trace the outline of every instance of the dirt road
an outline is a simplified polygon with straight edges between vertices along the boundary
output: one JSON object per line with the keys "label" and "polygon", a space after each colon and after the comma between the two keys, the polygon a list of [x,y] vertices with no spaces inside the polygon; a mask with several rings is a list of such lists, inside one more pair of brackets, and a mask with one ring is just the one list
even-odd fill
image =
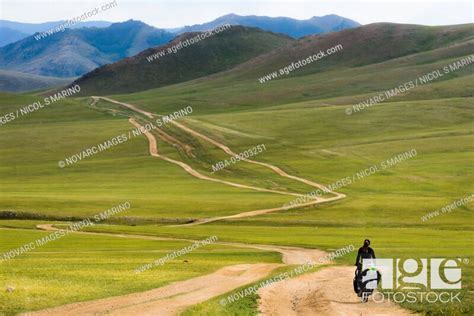
{"label": "dirt road", "polygon": [[139,108],[134,105],[117,101],[106,97],[92,96],[90,97],[94,100],[94,104],[100,99],[122,106],[123,106],[138,113],[142,114],[148,117],[149,118],[153,118],[153,114],[149,112],[143,110]]}
{"label": "dirt road", "polygon": [[[244,264],[225,267],[213,273],[183,281],[177,282],[153,290],[86,302],[75,303],[28,314],[37,316],[56,315],[100,315],[104,314],[111,315],[175,315],[190,306],[200,303],[244,285],[254,282],[267,276],[276,268],[283,264],[266,264]],[[284,264],[303,264],[310,261],[319,262],[320,258],[326,257],[328,253],[315,249],[309,249],[292,247],[224,242],[215,242],[217,244],[279,252],[282,254],[282,260]],[[150,240],[179,240],[192,242],[195,240],[148,236],[87,232],[77,231],[73,233],[80,234],[105,235],[120,238],[138,238]],[[36,225],[38,229],[50,231],[59,230],[51,224]]]}
{"label": "dirt road", "polygon": [[[171,163],[175,164],[181,167],[193,176],[200,179],[208,181],[215,182],[239,188],[248,189],[263,192],[280,194],[287,195],[291,195],[297,197],[302,197],[303,195],[301,194],[282,191],[268,189],[245,185],[210,177],[202,174],[193,168],[189,165],[181,161],[175,160],[166,156],[162,155],[158,153],[157,142],[155,136],[148,131],[145,130],[144,133],[147,138],[149,142],[149,149],[150,155],[164,160]],[[137,128],[143,127],[134,119],[130,117],[129,122]]]}
{"label": "dirt road", "polygon": [[[282,264],[245,264],[225,267],[211,274],[173,283],[163,287],[144,292],[67,305],[30,314],[28,315],[95,315],[100,314],[123,315],[175,315],[186,308],[230,291],[243,285],[254,282],[268,275]],[[364,304],[359,303],[352,289],[353,267],[330,267],[317,272],[303,275],[279,282],[259,290],[260,299],[259,308],[261,315],[332,315],[410,315],[408,312],[391,303],[376,304],[372,302]],[[280,252],[284,264],[303,264],[310,261],[318,263],[320,258],[327,256],[325,252],[314,249],[265,245],[254,245],[235,243],[217,242],[230,246],[252,248]],[[149,145],[150,155],[180,166],[193,176],[200,179],[246,189],[296,196],[302,196],[301,194],[272,190],[244,185],[209,177],[200,173],[185,163],[159,154],[156,139],[150,132],[145,132]],[[224,219],[254,216],[287,209],[308,206],[344,198],[345,194],[330,192],[335,196],[328,198],[317,198],[309,202],[288,208],[282,207],[245,212],[233,215],[205,219],[192,223],[196,225]],[[302,178],[290,175],[279,168],[270,164],[246,159],[247,162],[261,165],[270,169],[281,176],[301,182],[322,190],[329,191],[325,186]],[[211,143],[233,156],[235,153],[228,147],[177,122],[171,121],[174,125],[182,130]],[[162,240],[187,240],[149,236],[100,233],[76,232],[82,234],[106,235],[124,238],[138,238]],[[123,106],[152,119],[156,114],[144,111],[132,105],[101,97],[93,97],[95,103],[99,98]],[[37,225],[38,229],[57,230],[51,224]],[[136,120],[130,118],[130,123],[137,127],[141,126]],[[167,140],[173,142],[173,138],[167,137]]]}
{"label": "dirt road", "polygon": [[[254,190],[262,192],[274,193],[299,197],[305,197],[301,194],[268,189],[245,185],[210,177],[202,174],[184,162],[178,161],[165,156],[158,153],[157,142],[155,136],[150,132],[145,130],[144,133],[149,142],[149,151],[151,155],[177,165],[181,167],[193,176],[200,179],[223,184],[235,187]],[[255,216],[280,211],[310,206],[337,200],[345,197],[345,195],[341,193],[333,192],[334,197],[326,198],[315,198],[311,201],[291,206],[284,206],[244,212],[237,214],[196,220],[192,223],[179,225],[180,226],[187,226],[198,225],[226,219],[231,219]],[[319,189],[324,189],[329,190],[325,186],[312,182],[312,181],[289,175],[276,166],[264,163],[265,166],[270,167],[274,171],[283,176],[298,179],[298,181],[306,183]],[[137,128],[142,126],[134,119],[130,117],[129,122]],[[228,147],[222,144],[226,149]],[[189,130],[186,126],[185,130]],[[207,137],[202,135],[202,137],[208,138]]]}
{"label": "dirt road", "polygon": [[[243,248],[257,249],[261,250],[278,252],[282,254],[282,262],[285,264],[292,265],[303,264],[309,262],[319,262],[319,258],[325,258],[329,255],[327,252],[316,249],[305,248],[286,246],[267,245],[257,244],[250,244],[231,242],[218,241],[213,243],[215,244]],[[119,238],[128,238],[135,239],[154,240],[161,241],[165,240],[172,241],[182,241],[194,243],[198,240],[195,240],[183,238],[161,237],[145,235],[129,234],[121,234],[97,232],[77,231],[73,233],[102,236],[109,236]],[[53,226],[53,224],[40,224],[35,227],[41,230],[52,231],[61,230]]]}
{"label": "dirt road", "polygon": [[142,316],[147,315],[175,315],[190,306],[200,303],[244,285],[258,280],[266,276],[280,264],[243,264],[226,267],[207,275],[190,279],[185,281],[175,282],[169,285],[149,291],[79,303],[75,303],[62,306],[33,313],[28,313],[27,315],[43,316],[66,315],[138,315]]}
{"label": "dirt road", "polygon": [[[230,291],[245,284],[251,283],[263,278],[273,271],[280,264],[251,264],[225,267],[211,274],[175,283],[149,291],[86,302],[70,304],[34,313],[27,315],[100,315],[104,314],[121,315],[175,315],[186,308]],[[361,305],[352,289],[352,280],[354,267],[338,266],[325,268],[317,272],[303,275],[278,282],[259,290],[259,311],[261,315],[269,316],[344,315],[391,315],[395,316],[414,315],[390,302],[379,303],[369,302]],[[282,256],[283,264],[299,265],[310,261],[317,262],[329,254],[319,250],[292,247],[224,242],[215,242],[217,244],[279,252]],[[85,232],[79,231],[73,233],[111,236],[119,238],[128,238],[154,240],[177,240],[193,242],[193,240],[186,239],[122,234]],[[50,231],[58,230],[51,224],[40,224],[37,228]]]}
{"label": "dirt road", "polygon": [[263,316],[311,316],[315,315],[328,316],[338,316],[353,315],[362,316],[385,315],[400,316],[415,315],[388,301],[378,303],[382,299],[377,295],[375,296],[377,303],[369,299],[367,303],[361,304],[352,289],[352,279],[354,272],[354,267],[349,267],[335,266],[322,269],[315,273],[307,274],[294,278],[285,280],[259,290],[259,314]]}
{"label": "dirt road", "polygon": [[[253,164],[257,164],[268,168],[279,175],[308,185],[316,188],[335,196],[329,198],[309,197],[311,201],[297,204],[292,206],[284,206],[275,208],[258,210],[243,212],[235,215],[203,219],[184,225],[197,225],[227,219],[231,219],[254,216],[265,214],[278,211],[300,208],[337,200],[345,197],[344,193],[339,193],[331,190],[322,184],[317,183],[310,180],[295,176],[290,175],[278,167],[267,163],[261,162],[246,158],[242,158],[242,160]],[[149,141],[149,150],[151,155],[180,166],[190,174],[200,179],[246,189],[256,190],[256,191],[280,194],[289,195],[308,199],[308,196],[296,193],[260,188],[226,181],[204,175],[183,162],[172,159],[158,153],[157,143],[155,136],[148,131],[143,132]],[[199,138],[219,148],[229,155],[232,156],[238,155],[227,146],[174,120],[169,122],[187,133]],[[114,100],[106,97],[92,96],[95,104],[100,99],[123,106],[131,110],[144,115],[149,118],[160,117],[159,115],[143,110],[134,105]],[[188,151],[191,146],[180,142],[171,136],[158,129],[158,133],[163,140],[167,142],[173,142],[177,145],[183,147]],[[140,129],[141,125],[134,119],[130,117],[129,122],[136,127]]]}

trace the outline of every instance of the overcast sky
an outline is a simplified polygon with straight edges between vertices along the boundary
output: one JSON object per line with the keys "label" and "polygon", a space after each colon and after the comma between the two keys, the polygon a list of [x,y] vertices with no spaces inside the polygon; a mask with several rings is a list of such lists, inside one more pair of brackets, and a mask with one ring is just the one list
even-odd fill
{"label": "overcast sky", "polygon": [[[99,14],[90,20],[104,20],[116,22],[131,19],[140,20],[155,27],[168,28],[207,22],[225,14],[234,13],[241,15],[249,15],[284,16],[301,19],[330,14],[335,14],[352,19],[362,24],[377,22],[385,22],[408,23],[430,25],[442,25],[468,23],[473,23],[473,1],[449,1],[401,0],[397,1],[371,0],[367,1],[335,0],[326,1],[312,0],[288,0],[284,1],[274,0],[217,0],[213,1],[205,0],[116,0],[118,5],[114,8]],[[99,0],[95,1],[87,0],[0,0],[0,19],[34,23],[70,19],[113,0]]]}

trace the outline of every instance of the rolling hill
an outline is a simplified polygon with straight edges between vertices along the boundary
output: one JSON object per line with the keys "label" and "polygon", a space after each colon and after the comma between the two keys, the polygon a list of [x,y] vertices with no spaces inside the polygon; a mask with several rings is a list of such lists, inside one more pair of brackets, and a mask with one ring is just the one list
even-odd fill
{"label": "rolling hill", "polygon": [[[249,60],[242,59],[233,63],[229,63],[227,69],[231,66],[236,66],[231,70],[222,72],[226,67],[216,67],[215,45],[222,45],[226,49],[233,45],[241,45],[239,37],[229,37],[223,33],[220,37],[211,38],[152,63],[146,62],[146,57],[165,48],[151,49],[131,58],[98,69],[85,75],[76,82],[82,86],[85,94],[115,94],[150,89],[212,75],[196,82],[197,86],[227,86],[228,82],[249,81],[252,86],[257,79],[299,60],[339,44],[344,48],[334,56],[330,56],[301,68],[287,76],[276,78],[274,82],[294,77],[312,75],[337,69],[353,69],[355,74],[362,66],[381,67],[384,62],[423,64],[435,59],[466,55],[473,50],[473,38],[472,25],[443,26],[435,27],[386,23],[377,23],[334,33],[310,36],[294,41],[284,41],[286,45],[277,45],[273,50],[256,54]],[[289,97],[312,83],[311,82],[298,83],[298,88],[287,90],[288,86],[283,86],[279,91]],[[250,97],[254,93],[262,93],[250,87],[245,92]],[[214,68],[202,67],[203,57]],[[225,45],[219,44],[222,37],[227,37]],[[182,86],[183,94],[187,86]],[[202,61],[193,63],[194,59]],[[312,91],[308,97],[316,92]]]}
{"label": "rolling hill", "polygon": [[85,94],[101,94],[124,93],[144,90],[198,78],[229,69],[252,58],[268,52],[276,48],[290,44],[294,41],[286,36],[263,31],[255,28],[250,28],[235,26],[229,29],[184,48],[153,61],[149,62],[146,58],[158,52],[163,51],[199,34],[195,33],[186,33],[175,39],[167,45],[146,50],[135,56],[120,61],[116,63],[100,67],[78,79],[74,84],[78,84],[82,87],[81,91]]}
{"label": "rolling hill", "polygon": [[68,29],[63,32],[56,33],[38,41],[32,36],[0,48],[0,68],[3,69],[45,76],[58,77],[75,77],[88,72],[102,65],[116,61],[136,54],[144,49],[166,43],[175,36],[170,33],[150,26],[138,21],[131,20],[121,23],[115,23],[105,28],[90,28]]}
{"label": "rolling hill", "polygon": [[315,16],[306,20],[299,20],[291,18],[283,17],[251,16],[242,16],[234,14],[229,14],[218,18],[208,23],[186,26],[178,31],[181,33],[188,32],[205,31],[210,30],[222,25],[228,24],[235,25],[239,25],[258,28],[276,33],[280,33],[288,35],[294,38],[298,38],[303,36],[338,31],[345,29],[353,28],[361,25],[357,22],[337,15],[328,15],[320,17]]}
{"label": "rolling hill", "polygon": [[330,15],[303,20],[281,17],[275,18],[263,16],[241,16],[234,14],[229,14],[207,23],[179,28],[171,30],[158,29],[138,21],[131,20],[121,23],[114,23],[103,21],[88,21],[75,24],[63,32],[55,33],[39,40],[33,37],[38,32],[42,32],[52,29],[64,21],[59,21],[40,23],[28,23],[0,20],[0,69],[26,73],[42,76],[70,78],[82,75],[98,67],[135,55],[148,48],[165,44],[177,36],[188,33],[206,31],[225,24],[255,27],[276,33],[285,34],[295,38],[311,34],[316,34],[337,31],[358,26],[357,22],[335,15]]}
{"label": "rolling hill", "polygon": [[24,92],[34,90],[43,89],[51,87],[62,86],[69,84],[75,78],[62,78],[48,77],[30,74],[23,73],[12,71],[0,70],[0,91],[5,92]]}
{"label": "rolling hill", "polygon": [[[184,300],[162,286],[210,273],[230,264],[281,263],[282,254],[260,247],[301,247],[334,253],[346,246],[357,246],[366,238],[370,238],[379,258],[463,258],[460,303],[402,302],[403,307],[424,315],[474,315],[474,269],[472,263],[473,201],[424,222],[423,216],[472,194],[473,172],[473,63],[355,115],[347,115],[344,109],[381,91],[392,88],[473,54],[473,25],[431,27],[380,23],[334,33],[294,40],[274,34],[238,26],[150,63],[146,57],[195,35],[187,33],[170,44],[98,69],[82,79],[84,88],[114,91],[117,95],[104,99],[70,97],[9,122],[0,128],[0,211],[6,216],[0,223],[0,249],[6,253],[48,235],[37,229],[40,225],[66,229],[72,218],[87,219],[121,202],[130,201],[130,210],[64,238],[2,263],[5,272],[3,287],[12,287],[13,291],[0,291],[0,314],[20,314],[77,302],[83,307],[89,301],[154,289]],[[360,304],[350,286],[356,251],[334,259],[335,263],[347,265],[347,271],[319,277],[313,271],[287,279],[300,283],[278,292],[289,296],[280,303],[289,310],[304,310],[317,315],[337,305],[347,311],[358,305],[367,310],[376,303]],[[269,147],[252,160],[277,166],[289,174],[327,185],[334,184],[346,197],[329,203],[248,217],[226,218],[242,212],[280,207],[296,197],[235,187],[193,176],[184,167],[170,161],[182,162],[206,176],[219,180],[302,194],[313,192],[314,187],[279,177],[271,169],[242,160],[215,173],[210,166],[233,156],[209,140],[214,140],[241,154],[260,143]],[[62,169],[57,162],[119,135],[129,135],[133,128],[129,117],[142,124],[156,120],[119,102],[163,116],[191,105],[193,113],[174,122],[207,136],[208,141],[172,123],[150,131],[156,146],[142,134]],[[249,295],[229,304],[222,304],[223,297],[242,295],[242,286],[182,311],[183,315],[256,315],[265,296]],[[201,240],[216,235],[220,242],[249,245],[258,249],[226,248],[233,244],[211,245],[138,275],[133,270],[188,245],[183,239]],[[338,43],[344,49],[286,75],[261,83],[259,78]],[[0,93],[1,113],[12,113],[38,100],[38,95]],[[333,290],[327,279],[343,279],[346,296],[334,303],[334,296],[324,296],[314,284]],[[382,164],[409,150],[416,150],[417,155],[387,169]],[[159,88],[127,94],[122,91],[143,88],[150,81]],[[194,292],[201,297],[210,292],[202,281]],[[217,217],[221,220],[190,226],[179,225]],[[202,75],[218,68],[228,69],[209,75]],[[272,275],[279,275],[291,267],[282,267]],[[168,76],[183,82],[170,85]],[[275,286],[289,284],[280,279]],[[143,304],[151,304],[147,295]],[[365,173],[375,167],[376,173]]]}
{"label": "rolling hill", "polygon": [[[318,62],[312,63],[293,72],[288,76],[303,76],[337,68],[360,67],[367,65],[380,63],[403,57],[437,50],[441,53],[457,52],[459,56],[473,51],[474,35],[473,24],[469,24],[449,26],[428,26],[387,23],[376,23],[333,33],[306,37],[297,41],[291,46],[279,48],[267,54],[258,57],[238,67],[230,74],[224,74],[236,78],[254,78],[277,70],[299,60],[341,44],[344,48],[336,53],[337,57],[329,56]],[[431,54],[419,59],[418,63],[426,63],[428,59],[440,59],[440,54]]]}

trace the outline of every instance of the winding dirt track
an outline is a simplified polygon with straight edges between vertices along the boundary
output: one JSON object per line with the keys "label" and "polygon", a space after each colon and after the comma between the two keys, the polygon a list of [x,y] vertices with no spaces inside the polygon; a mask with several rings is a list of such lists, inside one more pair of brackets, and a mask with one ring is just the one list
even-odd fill
{"label": "winding dirt track", "polygon": [[[264,245],[258,244],[249,244],[233,242],[228,242],[218,241],[213,244],[230,246],[242,248],[258,249],[261,250],[278,252],[282,254],[282,262],[289,265],[302,264],[309,262],[319,262],[319,259],[327,257],[328,253],[317,249],[313,249],[287,246]],[[93,232],[77,231],[73,233],[101,236],[109,236],[119,238],[144,239],[146,240],[169,241],[177,241],[196,242],[196,240],[188,239],[184,238],[162,237],[133,234],[122,234],[98,232]],[[56,231],[60,229],[54,227],[53,224],[41,224],[36,226],[37,229],[49,231]]]}
{"label": "winding dirt track", "polygon": [[259,308],[259,314],[267,316],[312,316],[316,315],[333,316],[353,315],[362,316],[385,315],[402,316],[415,315],[389,301],[382,302],[379,295],[375,296],[375,301],[370,300],[362,305],[352,289],[352,278],[354,274],[354,267],[338,266],[323,269],[315,273],[305,274],[295,278],[285,280],[281,282],[275,283],[258,291],[260,297]]}
{"label": "winding dirt track", "polygon": [[[157,157],[166,161],[177,165],[181,167],[193,176],[200,179],[223,184],[235,187],[263,192],[273,193],[286,195],[290,195],[298,197],[302,197],[304,195],[295,193],[281,191],[268,189],[245,185],[210,177],[202,174],[187,164],[183,162],[165,156],[158,153],[157,144],[155,136],[148,131],[145,130],[144,133],[147,138],[149,142],[149,146],[150,156]],[[137,128],[143,128],[135,119],[131,118],[130,117],[129,122]]]}
{"label": "winding dirt track", "polygon": [[[243,212],[233,215],[199,219],[187,224],[183,224],[178,226],[190,226],[203,224],[221,220],[232,219],[256,216],[281,211],[285,211],[291,209],[295,209],[338,200],[347,197],[342,193],[335,192],[323,185],[297,176],[290,175],[278,167],[267,163],[261,162],[246,158],[241,158],[246,162],[263,166],[270,169],[277,174],[283,177],[297,181],[334,195],[335,196],[329,198],[311,197],[311,201],[297,204],[290,206],[284,206]],[[149,151],[151,156],[156,157],[177,165],[181,167],[193,176],[200,179],[223,184],[239,188],[271,193],[293,196],[300,198],[308,199],[308,196],[303,194],[268,189],[236,183],[215,178],[204,175],[182,161],[178,161],[160,154],[158,151],[156,137],[146,129],[143,134],[147,137],[149,144]],[[192,135],[202,139],[221,149],[230,156],[238,155],[227,146],[182,124],[173,120],[169,123]],[[106,97],[92,96],[94,104],[100,99],[123,106],[131,110],[144,115],[149,118],[159,117],[160,115],[145,111],[134,105],[117,101]],[[142,125],[132,118],[129,118],[129,122],[136,128],[142,128]],[[162,138],[168,142],[173,141],[173,137],[165,134]],[[161,137],[164,132],[158,129]],[[177,144],[181,146],[184,144]]]}
{"label": "winding dirt track", "polygon": [[[149,141],[149,149],[150,155],[154,156],[179,166],[195,177],[200,179],[224,184],[235,187],[254,190],[264,192],[274,193],[294,196],[299,197],[305,197],[301,194],[281,191],[260,188],[231,182],[214,178],[201,174],[186,163],[172,159],[158,153],[156,138],[148,131],[143,132]],[[300,204],[290,207],[286,206],[282,206],[274,208],[264,209],[245,212],[233,215],[209,218],[203,219],[199,219],[191,223],[179,225],[180,226],[188,226],[197,225],[227,219],[231,219],[255,216],[294,208],[299,208],[337,200],[346,196],[338,192],[336,196],[329,198],[317,198],[312,201]],[[134,119],[130,117],[129,122],[136,127],[140,129],[141,125]],[[312,183],[319,188],[324,186],[317,184],[307,180],[310,183]],[[279,170],[279,167],[274,167],[278,169],[271,169],[274,170]],[[284,175],[284,172],[280,170]]]}
{"label": "winding dirt track", "polygon": [[27,314],[28,315],[42,316],[85,315],[158,315],[162,316],[171,315],[175,315],[190,306],[200,303],[244,285],[258,280],[266,276],[280,264],[243,264],[223,268],[211,274],[178,282],[149,291],[102,299],[87,302],[75,303],[41,311]]}
{"label": "winding dirt track", "polygon": [[[95,315],[99,314],[124,315],[175,315],[186,308],[230,291],[243,285],[254,282],[266,276],[281,264],[244,264],[225,267],[211,274],[173,283],[169,285],[149,291],[62,306],[27,315]],[[284,316],[293,315],[412,315],[391,302],[380,304],[370,303],[360,304],[352,289],[353,267],[329,267],[315,273],[306,274],[279,282],[259,290],[260,299],[259,309],[260,315]],[[325,186],[305,179],[290,175],[277,167],[266,163],[245,159],[247,162],[261,165],[269,168],[281,176],[301,182],[336,195],[330,198],[318,198],[310,202],[291,207],[282,207],[245,212],[235,215],[204,219],[191,224],[195,225],[225,219],[253,216],[279,211],[308,206],[344,198],[345,194],[329,191]],[[319,262],[319,258],[327,256],[325,252],[314,249],[218,242],[218,244],[280,252],[284,264],[303,264],[309,262]],[[259,188],[216,179],[203,175],[186,164],[159,154],[156,139],[151,133],[145,132],[149,145],[149,150],[151,155],[180,166],[190,174],[200,179],[252,190],[297,196],[303,196],[300,194]],[[177,122],[171,121],[175,126],[220,148],[230,155],[236,155],[230,148]],[[101,233],[75,232],[82,234],[105,235],[123,238],[137,238],[157,240],[192,240],[148,236]],[[93,97],[95,103],[99,98],[126,107],[151,118],[157,115],[140,109],[133,105],[102,97]],[[47,230],[57,230],[50,224],[37,225],[37,228]],[[136,127],[141,127],[137,121],[131,118],[128,121]]]}
{"label": "winding dirt track", "polygon": [[[242,264],[225,267],[211,274],[173,283],[153,290],[91,301],[70,304],[27,314],[37,316],[90,315],[176,315],[188,307],[205,301],[233,290],[238,287],[257,281],[267,276],[282,264]],[[361,304],[352,290],[352,279],[354,267],[335,266],[326,268],[314,273],[305,274],[278,282],[260,289],[258,293],[260,297],[259,306],[259,315],[270,316],[356,315],[360,316],[383,315],[403,316],[414,315],[390,302],[378,303],[370,302]],[[311,262],[319,262],[319,258],[325,258],[328,254],[317,249],[225,242],[215,242],[217,244],[279,252],[282,256],[283,263],[296,265]],[[78,231],[74,234],[102,235],[120,238],[128,238],[152,240],[176,240],[194,242],[194,240],[151,236],[86,232]],[[38,229],[50,231],[59,230],[51,224],[36,225]]]}
{"label": "winding dirt track", "polygon": [[[224,267],[213,273],[170,284],[153,290],[91,301],[70,304],[27,314],[36,316],[57,315],[163,315],[175,315],[188,307],[208,300],[216,296],[224,294],[246,284],[254,282],[267,276],[276,268],[283,264],[266,264],[243,264]],[[320,250],[291,247],[286,247],[223,242],[215,242],[218,244],[246,248],[258,249],[282,253],[282,260],[284,264],[303,264],[307,262],[319,262],[319,258],[325,258],[328,254]],[[85,232],[78,231],[74,234],[103,235],[121,238],[130,238],[152,240],[177,240],[194,242],[194,240],[137,235]],[[36,228],[49,231],[59,230],[51,224],[40,224]]]}

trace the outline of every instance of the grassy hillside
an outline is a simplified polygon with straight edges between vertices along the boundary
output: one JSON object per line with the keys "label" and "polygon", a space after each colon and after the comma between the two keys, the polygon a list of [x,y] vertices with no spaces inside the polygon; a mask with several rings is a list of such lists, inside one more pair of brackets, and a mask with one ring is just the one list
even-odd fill
{"label": "grassy hillside", "polygon": [[[272,194],[257,194],[253,192],[201,181],[190,177],[180,168],[152,158],[148,154],[146,138],[138,137],[64,169],[58,168],[58,162],[87,148],[132,130],[133,126],[128,123],[124,117],[118,116],[114,117],[87,107],[89,100],[73,100],[69,99],[49,106],[1,126],[0,132],[6,145],[0,149],[1,199],[0,211],[10,210],[16,213],[42,214],[46,217],[63,216],[88,217],[106,208],[115,201],[126,199],[136,206],[135,212],[124,215],[128,218],[154,222],[182,222],[195,218],[205,217],[212,213],[216,215],[229,215],[244,209],[263,208],[267,206],[278,206],[291,198]],[[20,97],[4,94],[1,97],[0,113],[8,113],[37,100],[39,97],[29,96]],[[232,202],[229,209],[220,207],[223,201]],[[183,194],[192,199],[193,203],[179,199]],[[11,149],[21,147],[20,152]]]}
{"label": "grassy hillside", "polygon": [[[143,106],[153,105],[148,109],[153,110],[158,100],[161,109],[174,108],[190,102],[206,111],[214,110],[218,112],[235,108],[291,103],[319,99],[326,99],[348,95],[360,95],[359,102],[367,98],[368,94],[395,87],[471,54],[474,48],[472,25],[434,27],[380,23],[324,35],[308,37],[254,58],[230,70],[206,77],[159,89],[121,97],[122,100],[137,101]],[[143,59],[149,53],[144,53],[141,60],[126,60],[117,64],[125,64],[115,71],[112,65],[101,68],[98,76],[93,72],[80,79],[78,83],[84,86],[85,94],[94,94],[106,91],[110,94],[133,90],[138,86],[142,89],[162,85],[156,82],[166,81],[168,85],[171,78],[180,77],[180,81],[191,80],[193,76],[186,77],[189,71],[175,71],[176,67],[189,66],[191,71],[203,63],[178,63],[181,55],[175,54],[176,60],[160,60],[150,63]],[[261,84],[258,79],[309,56],[339,44],[343,45],[343,50],[296,70],[291,73]],[[467,67],[432,83],[462,76],[469,76],[472,72]],[[193,54],[192,46],[179,52]],[[196,76],[203,76],[203,69],[207,69],[207,63],[205,68],[201,68]],[[459,94],[444,90],[447,96]],[[407,93],[402,96],[408,98],[417,94]],[[466,78],[464,85],[469,85],[473,81]],[[213,57],[206,62],[214,64]],[[419,87],[417,93],[427,88]],[[105,89],[97,88],[106,85]],[[187,60],[193,60],[191,55]]]}
{"label": "grassy hillside", "polygon": [[290,38],[252,28],[245,28],[236,25],[231,28],[204,39],[187,47],[182,48],[175,53],[171,53],[150,62],[146,58],[161,51],[166,51],[184,41],[200,34],[198,33],[190,33],[182,35],[166,45],[146,50],[136,56],[108,65],[99,68],[85,75],[76,81],[81,87],[84,95],[99,95],[140,91],[206,76],[215,73],[229,69],[254,57],[270,51],[278,47],[284,46],[292,42]]}
{"label": "grassy hillside", "polygon": [[[458,51],[464,48],[466,54],[472,51],[474,35],[472,31],[473,24],[450,26],[438,26],[434,27],[417,25],[410,25],[387,23],[376,23],[332,33],[312,36],[308,36],[298,41],[293,45],[273,51],[238,67],[232,74],[238,78],[255,78],[277,70],[299,60],[339,44],[343,45],[343,50],[327,57],[322,61],[312,63],[291,74],[295,76],[303,76],[329,70],[335,68],[356,68],[367,65],[380,63],[397,58],[444,48]],[[435,60],[440,57],[430,53],[431,60]],[[471,51],[466,50],[469,46]]]}
{"label": "grassy hillside", "polygon": [[43,89],[53,87],[63,86],[68,84],[75,79],[48,77],[35,75],[11,71],[0,70],[0,91],[7,92],[23,92],[27,91]]}
{"label": "grassy hillside", "polygon": [[[74,301],[82,301],[102,297],[107,297],[148,290],[160,286],[212,272],[224,266],[245,263],[278,262],[279,256],[274,253],[215,245],[208,245],[191,253],[175,259],[162,266],[156,267],[137,275],[133,271],[144,264],[153,262],[171,252],[190,245],[190,242],[171,241],[138,240],[110,237],[84,236],[73,235],[42,247],[33,253],[20,257],[12,262],[2,263],[2,278],[0,283],[3,288],[15,286],[15,292],[0,291],[0,312],[4,315],[12,315],[27,311],[42,309]],[[0,251],[5,251],[12,247],[19,247],[23,244],[46,236],[47,232],[37,232],[26,229],[16,230],[2,230],[0,232],[0,239],[8,244],[2,243]],[[92,264],[84,264],[84,257],[90,258]],[[25,272],[25,266],[32,267]],[[70,250],[73,243],[74,251]],[[92,249],[91,244],[95,245]],[[67,287],[68,291],[63,290]]]}
{"label": "grassy hillside", "polygon": [[[0,138],[5,141],[0,149],[0,210],[22,215],[26,220],[0,219],[2,238],[16,246],[42,233],[33,230],[35,225],[70,216],[85,218],[125,200],[130,201],[132,208],[103,225],[87,228],[93,231],[202,239],[215,234],[219,240],[310,247],[331,251],[352,244],[356,246],[369,237],[379,258],[406,258],[441,257],[473,259],[472,236],[474,206],[472,202],[426,221],[420,217],[474,192],[473,63],[354,115],[346,115],[347,107],[472,55],[471,26],[429,27],[377,24],[367,28],[387,31],[369,34],[359,43],[357,32],[364,28],[304,40],[293,47],[301,47],[294,55],[270,53],[227,71],[207,77],[137,93],[116,95],[111,97],[159,114],[166,114],[190,105],[194,113],[179,121],[241,152],[263,142],[268,149],[254,159],[276,165],[289,173],[328,185],[392,158],[399,153],[415,149],[417,156],[358,180],[337,190],[346,194],[346,198],[318,206],[196,226],[177,227],[168,225],[200,218],[232,214],[285,204],[291,197],[230,187],[195,178],[178,166],[149,155],[147,139],[139,137],[62,169],[57,166],[59,160],[112,137],[127,132],[133,127],[126,121],[131,112],[101,100],[92,108],[90,98],[66,99],[0,127]],[[139,260],[122,249],[140,252],[140,258],[147,261],[154,244],[125,239],[120,252],[108,237],[64,239],[48,249],[63,266],[43,264],[45,253],[36,250],[11,262],[0,286],[17,286],[14,295],[34,296],[35,301],[3,300],[2,311],[15,312],[123,293],[125,281],[130,291],[154,287],[178,278],[171,266],[154,273],[155,278],[132,280],[123,276],[124,268]],[[157,142],[160,153],[187,163],[209,175],[209,166],[224,157],[221,151],[171,126],[162,130],[192,146],[194,156],[161,140]],[[265,187],[301,192],[313,189],[278,177],[264,170],[242,162],[214,174],[216,178]],[[474,308],[474,270],[469,263],[462,267],[462,304],[404,304],[406,308],[430,315],[472,315]],[[284,77],[261,84],[257,79],[300,56],[344,39],[344,55],[334,55]],[[193,272],[183,272],[183,278],[201,274],[231,262],[255,262],[254,253],[233,253],[231,261],[225,254],[232,250],[218,249],[216,253],[195,253],[199,263]],[[36,100],[38,96],[0,94],[0,113],[7,113]],[[186,312],[191,315],[235,312],[239,307],[220,307],[212,300]],[[83,285],[76,296],[60,288],[69,283]],[[340,263],[352,265],[356,257],[354,253],[339,259]],[[255,297],[241,308],[255,313]],[[259,253],[262,261],[273,262],[275,254]],[[82,252],[93,252],[95,264],[91,265]],[[44,289],[45,280],[54,286],[52,291]],[[159,246],[164,252],[173,247],[164,243]],[[24,273],[25,267],[35,273]]]}

